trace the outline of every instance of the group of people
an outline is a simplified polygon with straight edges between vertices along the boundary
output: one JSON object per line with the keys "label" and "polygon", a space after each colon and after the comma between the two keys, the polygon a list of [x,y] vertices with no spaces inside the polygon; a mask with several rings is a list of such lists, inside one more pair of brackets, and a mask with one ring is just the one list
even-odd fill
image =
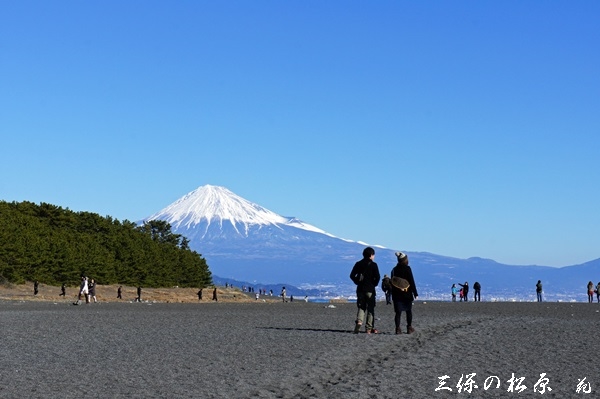
{"label": "group of people", "polygon": [[600,303],[600,281],[595,287],[592,281],[589,281],[587,285],[588,302],[593,304],[594,298],[594,293],[596,296],[597,302]]}
{"label": "group of people", "polygon": [[[356,284],[357,306],[357,313],[355,324],[354,333],[358,334],[364,325],[366,334],[376,334],[380,332],[374,327],[375,318],[374,311],[376,303],[376,288],[379,284],[381,278],[378,266],[374,261],[375,251],[372,247],[368,247],[363,250],[363,259],[355,263],[350,274],[351,280]],[[402,318],[402,313],[405,313],[406,323],[406,333],[411,334],[415,331],[412,325],[412,302],[419,297],[407,254],[396,251],[397,263],[391,271],[390,276],[385,275],[381,286],[386,295],[386,303],[393,304],[395,314],[394,321],[396,334],[404,333],[401,326]]]}
{"label": "group of people", "polygon": [[[460,301],[468,301],[469,285],[468,280],[463,284],[457,283],[461,288],[459,289],[456,284],[452,284],[451,291],[452,302],[456,302],[457,295]],[[473,301],[477,302],[481,302],[481,284],[476,281],[473,286],[474,294]]]}
{"label": "group of people", "polygon": [[[82,296],[87,305],[92,302],[97,303],[96,290],[96,283],[94,279],[90,279],[86,276],[82,276],[77,300],[73,305],[78,305],[82,304]],[[142,302],[142,287],[138,286],[136,290],[137,294],[134,302]],[[217,287],[215,286],[212,293],[212,301],[218,301]],[[117,290],[117,299],[122,299],[123,286],[119,286]],[[61,292],[59,296],[66,296],[66,285],[63,283],[61,287]],[[34,284],[34,295],[37,295],[39,282],[35,281]],[[199,300],[202,300],[202,288],[197,292]]]}
{"label": "group of people", "polygon": [[[142,287],[140,286],[138,286],[136,290],[137,294],[137,296],[134,301],[135,302],[142,302]],[[117,299],[122,299],[123,286],[119,286],[117,289]]]}
{"label": "group of people", "polygon": [[[589,281],[586,288],[587,296],[589,304],[594,302],[594,294],[598,303],[600,303],[600,282],[596,285],[591,281]],[[536,293],[538,302],[542,302],[543,298],[542,299],[543,287],[540,279],[536,284]]]}
{"label": "group of people", "polygon": [[[86,276],[82,276],[80,286],[79,288],[77,301],[72,304],[76,305],[80,305],[82,302],[82,296],[84,300],[85,298],[85,303],[88,304],[92,302],[97,303],[96,290],[96,283],[94,279],[90,279]],[[142,287],[138,285],[137,290],[137,296],[135,301],[141,302],[141,297]],[[117,299],[122,299],[122,286],[119,286],[117,290]],[[60,296],[66,296],[66,285],[63,283],[61,287],[61,291]]]}
{"label": "group of people", "polygon": [[[216,285],[213,289],[212,294],[212,300],[218,302],[218,295],[217,288]],[[197,293],[198,299],[200,302],[203,298],[203,290],[201,287]]]}
{"label": "group of people", "polygon": [[96,289],[96,284],[94,279],[90,279],[86,276],[82,276],[81,279],[80,287],[77,300],[73,305],[80,305],[82,302],[82,295],[84,298],[87,305],[93,300],[95,304],[97,301],[95,289]]}
{"label": "group of people", "polygon": [[[469,291],[468,281],[463,284],[457,284],[462,287],[459,290],[454,283],[451,288],[452,300],[454,303],[458,294],[460,301],[468,301],[467,295]],[[594,296],[596,296],[596,301],[600,304],[600,282],[596,285],[590,280],[587,285],[587,295],[589,304],[594,302]],[[535,287],[536,291],[537,302],[543,302],[543,285],[541,280],[538,280]],[[479,282],[475,282],[473,286],[474,292],[474,301],[480,301],[480,296],[481,286]]]}
{"label": "group of people", "polygon": [[[268,296],[273,296],[273,290],[271,289],[268,294],[267,289],[259,288],[259,290],[257,294],[261,296],[265,296],[270,295]],[[242,287],[242,292],[246,293],[256,293],[255,288],[250,286],[245,286],[244,284]],[[227,287],[227,282],[226,284],[226,289]]]}

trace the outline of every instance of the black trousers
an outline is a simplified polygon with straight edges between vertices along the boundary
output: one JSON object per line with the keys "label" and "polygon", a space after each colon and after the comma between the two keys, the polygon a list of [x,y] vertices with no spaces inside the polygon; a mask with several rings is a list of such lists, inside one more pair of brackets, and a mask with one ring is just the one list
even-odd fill
{"label": "black trousers", "polygon": [[402,311],[406,313],[406,318],[407,326],[412,326],[412,320],[413,316],[412,311],[412,301],[406,302],[397,301],[394,302],[395,320],[395,325],[398,330],[400,327]]}

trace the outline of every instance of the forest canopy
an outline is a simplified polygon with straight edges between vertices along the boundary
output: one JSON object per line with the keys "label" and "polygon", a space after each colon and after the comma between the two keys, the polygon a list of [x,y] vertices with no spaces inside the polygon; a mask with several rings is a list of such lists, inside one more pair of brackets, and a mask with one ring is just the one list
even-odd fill
{"label": "forest canopy", "polygon": [[78,285],[82,275],[94,278],[98,284],[141,285],[147,287],[205,287],[212,284],[211,274],[204,258],[195,251],[190,250],[188,238],[172,233],[168,222],[157,220],[147,222],[139,226],[127,220],[121,222],[115,219],[88,212],[76,212],[46,203],[12,202],[0,201],[0,280],[18,284],[37,280],[41,283],[52,285]]}

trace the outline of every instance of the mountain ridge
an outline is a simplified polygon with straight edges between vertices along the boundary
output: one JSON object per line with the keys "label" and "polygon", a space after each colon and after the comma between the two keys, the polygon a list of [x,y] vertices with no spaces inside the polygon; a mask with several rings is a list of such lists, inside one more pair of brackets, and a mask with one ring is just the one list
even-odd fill
{"label": "mountain ridge", "polygon": [[[143,221],[157,219],[169,221],[174,232],[186,236],[190,241],[190,247],[204,256],[213,274],[223,278],[267,284],[284,283],[301,287],[329,287],[324,295],[352,295],[354,288],[348,277],[351,267],[359,258],[366,243],[339,238],[294,217],[284,217],[234,194],[224,187],[207,185],[198,188]],[[395,250],[408,253],[420,294],[430,298],[446,298],[453,283],[481,281],[482,296],[490,299],[535,298],[535,282],[543,278],[551,297],[557,300],[570,300],[580,297],[574,292],[587,284],[587,274],[600,276],[600,259],[582,264],[560,268],[536,265],[505,265],[492,260],[479,257],[461,259],[425,252],[413,252],[402,249],[390,249],[377,245],[371,245],[376,251],[376,260],[379,264],[381,274],[387,274],[395,264]]]}

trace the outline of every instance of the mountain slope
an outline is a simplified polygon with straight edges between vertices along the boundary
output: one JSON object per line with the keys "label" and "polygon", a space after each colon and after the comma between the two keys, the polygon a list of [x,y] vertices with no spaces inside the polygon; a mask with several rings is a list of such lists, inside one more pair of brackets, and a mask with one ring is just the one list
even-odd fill
{"label": "mountain slope", "polygon": [[222,276],[252,281],[257,280],[267,283],[285,282],[294,283],[303,283],[317,281],[336,281],[340,279],[330,266],[341,260],[346,264],[356,257],[357,244],[337,238],[313,226],[293,217],[284,217],[239,197],[224,187],[206,185],[193,191],[162,210],[144,220],[160,219],[170,223],[174,232],[186,236],[190,241],[190,247],[201,253],[207,260],[213,272]]}
{"label": "mountain slope", "polygon": [[[207,185],[196,189],[145,220],[161,219],[170,222],[173,232],[186,236],[190,241],[190,247],[204,256],[213,274],[222,277],[265,284],[284,283],[308,287],[320,287],[324,295],[353,295],[354,287],[348,277],[353,264],[359,259],[366,244],[338,238],[318,228],[293,217],[284,217],[240,197],[223,187]],[[576,266],[557,268],[542,266],[514,266],[500,264],[492,260],[479,258],[461,259],[420,252],[407,252],[421,297],[433,299],[449,298],[450,285],[467,281],[472,285],[476,280],[482,284],[482,297],[490,300],[535,299],[535,284],[539,278],[544,282],[546,298],[560,300],[585,299],[585,284],[600,274],[600,260]],[[395,264],[395,250],[375,246],[376,258],[381,274],[388,274]]]}
{"label": "mountain slope", "polygon": [[174,229],[193,229],[200,231],[197,226],[202,226],[207,234],[212,224],[217,224],[220,229],[226,229],[231,226],[238,235],[247,237],[250,226],[268,226],[273,227],[288,226],[310,231],[328,234],[318,228],[302,222],[295,218],[286,218],[236,195],[226,188],[218,186],[205,185],[191,192],[160,211],[143,220],[151,220],[158,219],[168,221]]}

